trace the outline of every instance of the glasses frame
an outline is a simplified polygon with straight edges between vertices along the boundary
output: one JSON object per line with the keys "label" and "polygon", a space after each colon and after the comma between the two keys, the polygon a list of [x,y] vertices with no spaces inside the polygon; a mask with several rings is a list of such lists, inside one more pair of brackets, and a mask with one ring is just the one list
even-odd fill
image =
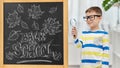
{"label": "glasses frame", "polygon": [[96,19],[94,18],[96,17],[101,17],[103,15],[89,15],[91,16],[86,16],[82,18],[86,21],[89,19],[92,20]]}

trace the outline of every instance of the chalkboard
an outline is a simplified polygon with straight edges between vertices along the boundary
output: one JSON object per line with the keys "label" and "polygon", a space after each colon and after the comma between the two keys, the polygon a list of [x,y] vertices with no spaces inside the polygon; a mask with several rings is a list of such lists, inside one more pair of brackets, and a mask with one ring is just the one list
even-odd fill
{"label": "chalkboard", "polygon": [[4,64],[35,64],[56,65],[63,65],[64,56],[63,39],[63,2],[28,2],[24,3],[20,2],[22,3],[4,3]]}

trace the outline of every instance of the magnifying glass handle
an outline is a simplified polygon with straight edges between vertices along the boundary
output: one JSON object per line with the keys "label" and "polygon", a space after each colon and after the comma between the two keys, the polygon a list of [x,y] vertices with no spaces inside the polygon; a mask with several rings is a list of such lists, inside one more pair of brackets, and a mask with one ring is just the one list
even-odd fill
{"label": "magnifying glass handle", "polygon": [[[70,20],[70,25],[73,27],[71,28],[76,28],[77,24],[77,22],[75,18],[74,18]],[[73,35],[74,40],[76,37],[76,35]]]}
{"label": "magnifying glass handle", "polygon": [[73,35],[74,40],[76,37],[76,35]]}

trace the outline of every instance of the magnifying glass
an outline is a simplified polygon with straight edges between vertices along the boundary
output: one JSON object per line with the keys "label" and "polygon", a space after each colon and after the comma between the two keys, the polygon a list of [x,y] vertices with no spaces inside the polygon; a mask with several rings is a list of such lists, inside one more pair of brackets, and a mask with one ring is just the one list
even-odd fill
{"label": "magnifying glass", "polygon": [[77,26],[77,22],[75,18],[71,18],[73,19],[70,19],[70,24],[72,27],[76,27]]}
{"label": "magnifying glass", "polygon": [[[70,25],[73,29],[74,26],[76,29],[77,25],[77,22],[75,18],[71,18],[73,19],[70,19]],[[75,38],[75,34],[73,37]]]}

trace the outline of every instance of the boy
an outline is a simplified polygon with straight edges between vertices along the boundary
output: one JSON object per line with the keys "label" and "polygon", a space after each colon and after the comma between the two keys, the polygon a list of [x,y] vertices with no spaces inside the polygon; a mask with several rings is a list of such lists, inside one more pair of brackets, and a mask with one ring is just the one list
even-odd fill
{"label": "boy", "polygon": [[93,7],[91,7],[87,9],[85,13],[86,13],[86,16],[83,18],[85,19],[87,23],[90,28],[90,31],[82,31],[82,35],[81,35],[79,40],[78,38],[77,31],[75,27],[72,28],[72,34],[75,39],[74,44],[75,42],[75,46],[79,47],[77,48],[81,47],[82,48],[82,52],[81,63],[80,68],[109,68],[109,45],[108,41],[109,41],[108,37],[108,33],[106,31],[102,30],[100,30],[99,25],[100,22],[102,18],[102,12],[100,8],[95,6]]}

